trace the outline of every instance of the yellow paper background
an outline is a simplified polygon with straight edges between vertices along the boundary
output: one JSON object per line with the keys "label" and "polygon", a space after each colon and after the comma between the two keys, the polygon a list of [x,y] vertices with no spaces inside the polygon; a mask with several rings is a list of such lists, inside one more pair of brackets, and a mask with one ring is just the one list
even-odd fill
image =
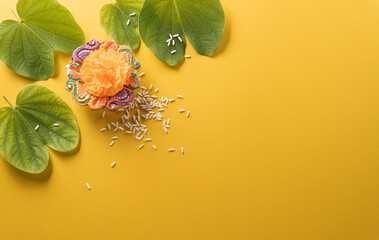
{"label": "yellow paper background", "polygon": [[[372,0],[294,0],[286,1],[264,0],[222,0],[226,16],[225,35],[219,50],[214,57],[199,56],[189,45],[186,52],[193,56],[178,67],[171,68],[163,64],[142,44],[136,55],[146,73],[141,82],[145,86],[152,84],[160,89],[160,94],[169,97],[181,94],[186,98],[171,104],[164,115],[172,118],[172,127],[167,135],[163,132],[160,122],[148,122],[149,134],[158,150],[154,151],[148,143],[142,151],[137,149],[140,143],[130,136],[118,134],[119,138],[113,148],[108,145],[113,134],[98,132],[105,124],[100,112],[91,112],[87,108],[76,105],[64,88],[66,78],[64,66],[69,62],[70,55],[56,52],[56,76],[45,82],[36,82],[54,90],[71,106],[77,118],[81,132],[81,150],[71,156],[50,151],[50,169],[42,175],[32,177],[13,168],[2,157],[0,163],[0,240],[40,239],[134,239],[175,240],[184,239],[325,240],[373,240],[379,238],[379,66],[379,2]],[[60,0],[72,13],[85,32],[86,38],[107,39],[100,26],[99,19],[100,7],[110,1]],[[34,82],[13,73],[0,62],[0,95],[6,94],[13,102],[22,87]],[[16,19],[10,11],[16,7],[16,0],[1,0],[0,19]],[[167,152],[167,148],[185,146],[185,154]],[[177,112],[180,107],[191,110],[190,119]],[[114,160],[118,163],[112,170],[109,165]],[[87,191],[86,182],[91,185],[92,191]],[[0,106],[6,106],[7,102],[0,100]]]}

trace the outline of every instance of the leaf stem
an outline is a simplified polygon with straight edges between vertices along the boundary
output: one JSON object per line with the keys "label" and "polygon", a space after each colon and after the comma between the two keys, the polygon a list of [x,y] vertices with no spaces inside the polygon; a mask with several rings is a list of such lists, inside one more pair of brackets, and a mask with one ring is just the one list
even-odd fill
{"label": "leaf stem", "polygon": [[14,108],[15,107],[8,98],[4,95],[3,94],[4,99]]}
{"label": "leaf stem", "polygon": [[18,14],[12,9],[13,10],[11,10],[14,15],[21,21],[22,21]]}

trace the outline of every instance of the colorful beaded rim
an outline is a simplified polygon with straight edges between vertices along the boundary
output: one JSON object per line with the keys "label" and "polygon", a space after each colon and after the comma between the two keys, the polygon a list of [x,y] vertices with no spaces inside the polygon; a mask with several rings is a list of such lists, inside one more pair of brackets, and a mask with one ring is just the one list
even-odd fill
{"label": "colorful beaded rim", "polygon": [[116,111],[121,106],[125,105],[133,99],[134,95],[134,89],[139,88],[139,80],[137,73],[141,66],[139,62],[134,59],[134,55],[131,49],[122,45],[118,46],[117,51],[121,53],[125,57],[126,61],[131,67],[132,78],[124,85],[123,89],[113,96],[109,96],[100,98],[92,95],[85,90],[84,82],[80,79],[80,70],[84,60],[90,53],[99,49],[102,44],[106,44],[108,41],[100,42],[94,39],[88,41],[86,45],[83,45],[77,48],[72,54],[71,63],[66,66],[66,71],[69,78],[66,84],[66,90],[71,92],[73,98],[79,105],[89,105],[92,110],[97,110],[105,108],[111,111]]}

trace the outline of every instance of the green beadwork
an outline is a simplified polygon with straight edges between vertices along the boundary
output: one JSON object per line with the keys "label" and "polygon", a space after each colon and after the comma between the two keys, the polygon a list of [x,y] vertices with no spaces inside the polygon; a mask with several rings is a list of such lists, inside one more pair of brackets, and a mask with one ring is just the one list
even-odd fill
{"label": "green beadwork", "polygon": [[131,89],[135,89],[139,88],[139,80],[136,74],[134,73],[132,73],[132,77],[136,79],[137,83],[137,86],[136,87],[132,87],[130,83],[129,83],[128,87],[133,88]]}
{"label": "green beadwork", "polygon": [[77,82],[83,82],[79,79],[81,78],[74,78],[72,74],[70,72],[69,74],[69,78],[75,80],[79,81]]}
{"label": "green beadwork", "polygon": [[80,103],[83,103],[87,101],[91,96],[91,94],[89,94],[87,98],[83,100],[78,100],[76,96],[76,85],[75,81],[71,80],[69,80],[68,82],[67,80],[66,86],[68,89],[72,89],[71,88],[69,84],[71,82],[73,85],[73,96],[76,101]]}
{"label": "green beadwork", "polygon": [[126,50],[130,52],[131,56],[131,67],[134,69],[139,69],[141,65],[140,66],[140,62],[136,61],[134,62],[136,65],[136,67],[134,66],[133,65],[134,55],[132,51],[130,49],[126,48],[121,48],[123,49],[119,49],[118,52],[120,52],[124,50]]}
{"label": "green beadwork", "polygon": [[73,63],[69,65],[70,67],[74,65],[78,68],[82,66],[81,65],[77,63]]}

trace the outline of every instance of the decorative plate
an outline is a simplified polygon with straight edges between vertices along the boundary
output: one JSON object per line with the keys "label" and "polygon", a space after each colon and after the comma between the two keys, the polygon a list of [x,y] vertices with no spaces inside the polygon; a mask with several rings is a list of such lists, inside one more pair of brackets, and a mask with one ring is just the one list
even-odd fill
{"label": "decorative plate", "polygon": [[134,55],[131,49],[122,45],[118,46],[112,39],[101,43],[94,39],[88,41],[86,45],[78,47],[72,54],[71,63],[66,66],[66,69],[69,79],[66,83],[66,89],[71,92],[74,99],[79,105],[88,105],[92,111],[106,108],[111,111],[115,111],[121,106],[125,105],[133,99],[134,95],[134,89],[139,88],[139,80],[137,74],[140,68],[140,63],[134,59]]}

